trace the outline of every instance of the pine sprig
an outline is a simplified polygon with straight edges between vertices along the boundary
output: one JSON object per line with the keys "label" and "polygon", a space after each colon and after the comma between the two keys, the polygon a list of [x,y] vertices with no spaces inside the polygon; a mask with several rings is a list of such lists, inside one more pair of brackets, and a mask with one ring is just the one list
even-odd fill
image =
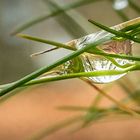
{"label": "pine sprig", "polygon": [[[36,78],[44,73],[45,73],[62,64],[73,58],[78,56],[83,53],[88,51],[89,50],[94,48],[100,44],[102,44],[107,41],[110,40],[111,40],[112,36],[115,36],[111,34],[95,42],[90,44],[83,48],[79,50],[77,50],[65,57],[59,60],[48,66],[46,66],[32,73],[17,81],[5,88],[0,91],[0,96],[2,96],[11,91],[19,87]],[[136,42],[140,42],[140,39],[132,37],[129,35],[121,31],[117,31],[113,29],[112,29],[94,21],[90,20],[90,22],[91,22],[102,29],[106,31],[114,34],[118,36],[119,37],[123,37],[127,39],[131,39]],[[24,38],[25,38],[42,42],[51,44],[51,45],[55,44],[54,45],[58,47],[58,46],[62,47],[69,48],[67,45],[51,41],[40,39],[26,35],[19,35]],[[95,54],[99,54],[104,56],[113,57],[121,58],[126,59],[138,61],[140,61],[140,58],[131,56],[118,55],[114,54],[108,54],[98,51],[96,51]],[[137,70],[140,68],[138,67],[137,67],[133,70]]]}

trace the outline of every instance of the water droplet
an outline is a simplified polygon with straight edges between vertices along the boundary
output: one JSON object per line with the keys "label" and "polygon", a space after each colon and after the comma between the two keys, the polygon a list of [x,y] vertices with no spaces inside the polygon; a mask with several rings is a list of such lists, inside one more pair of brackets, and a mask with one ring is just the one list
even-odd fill
{"label": "water droplet", "polygon": [[[83,53],[80,57],[76,57],[76,58],[69,61],[57,68],[57,70],[54,70],[55,74],[54,73],[50,76],[57,76],[54,74],[60,75],[78,72],[84,71],[85,72],[99,71],[106,70],[120,70],[123,68],[118,67],[109,60],[102,56],[96,55],[89,53]],[[101,50],[102,50],[107,53],[122,54],[131,55],[132,53],[132,43],[130,40],[126,40],[120,41],[112,40],[110,41],[105,43],[100,46],[97,47]],[[86,36],[75,41],[75,47],[78,49],[80,49],[84,47],[88,44],[96,41],[108,33],[105,34],[105,31],[101,31],[103,32],[99,32]],[[126,73],[124,74],[109,76],[105,76],[89,77],[89,79],[93,81],[95,83],[108,83],[116,80],[120,78],[126,74]],[[133,62],[129,60],[114,58],[114,59],[118,64],[122,66],[126,64],[132,64]],[[82,68],[80,68],[80,67],[82,63]]]}
{"label": "water droplet", "polygon": [[[89,72],[107,70],[121,70],[124,68],[115,65],[115,64],[108,59],[102,56],[96,55],[89,53],[83,53],[83,54],[65,63],[54,70],[55,74],[53,72],[52,76],[67,74],[72,73],[84,71],[85,72]],[[115,40],[113,39],[109,41],[104,43],[104,44],[97,46],[96,47],[104,52],[114,54],[119,54],[132,55],[132,50],[133,42],[129,40]],[[69,42],[68,45],[77,48],[75,49],[80,49],[91,43],[93,43],[109,35],[114,36],[109,33],[105,31],[101,31],[94,33],[73,41]],[[108,76],[102,76],[90,77],[88,78],[94,82],[92,83],[108,83],[116,80],[120,78],[125,75],[127,74],[125,72],[124,74]],[[120,65],[123,66],[127,64],[133,64],[134,62],[130,60],[116,58],[112,58]],[[134,19],[134,20],[124,23],[118,25],[111,28],[118,30],[123,29],[121,28],[125,27],[133,22],[133,23],[140,19]]]}
{"label": "water droplet", "polygon": [[[123,68],[118,67],[109,60],[102,56],[99,56],[87,53],[83,53],[81,57],[83,63],[84,69],[87,72],[95,71],[108,70],[120,70]],[[112,40],[108,42],[107,42],[100,46],[97,47],[107,53],[122,54],[131,55],[132,51],[132,42],[129,40],[118,41],[116,40]],[[100,31],[102,32],[99,32],[89,35],[78,40],[76,44],[77,49],[80,49],[84,47],[88,44],[94,42],[103,37],[107,35],[108,33],[104,31]],[[111,82],[120,78],[126,74],[120,74],[122,75],[108,76],[103,76],[93,77],[89,77],[93,82],[98,83],[106,83]],[[117,59],[119,58],[114,58],[114,59],[118,64],[123,66],[123,65],[132,63],[133,62],[129,60]]]}

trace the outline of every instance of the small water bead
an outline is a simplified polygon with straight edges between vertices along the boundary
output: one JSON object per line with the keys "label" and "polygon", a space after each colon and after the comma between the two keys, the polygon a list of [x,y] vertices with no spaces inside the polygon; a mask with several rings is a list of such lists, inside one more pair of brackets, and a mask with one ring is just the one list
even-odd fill
{"label": "small water bead", "polygon": [[[109,60],[102,56],[98,56],[93,54],[85,53],[81,55],[81,57],[83,64],[85,72],[99,71],[104,70],[120,70],[123,68],[118,67]],[[131,55],[132,51],[132,43],[130,40],[126,40],[122,41],[112,40],[100,46],[97,47],[107,53],[120,54],[122,54]],[[98,40],[100,38],[104,36],[105,34],[105,32],[99,32],[92,34],[83,38],[79,39],[76,44],[77,49],[80,49],[84,47],[88,44]],[[104,76],[92,77],[88,77],[95,83],[106,83],[111,82],[120,78],[126,74],[119,74],[121,75],[109,76]],[[114,60],[118,63],[118,64],[123,66],[123,65],[132,63],[132,61],[115,58]]]}

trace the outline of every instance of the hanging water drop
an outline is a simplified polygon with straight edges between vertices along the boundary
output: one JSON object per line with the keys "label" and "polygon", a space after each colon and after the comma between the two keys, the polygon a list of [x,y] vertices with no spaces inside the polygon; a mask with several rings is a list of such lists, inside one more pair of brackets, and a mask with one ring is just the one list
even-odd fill
{"label": "hanging water drop", "polygon": [[[52,76],[61,75],[66,74],[80,72],[93,72],[107,70],[105,71],[116,70],[120,70],[124,69],[123,66],[127,65],[131,65],[135,63],[134,61],[124,59],[114,58],[113,59],[118,65],[115,64],[106,57],[105,56],[97,55],[90,53],[89,53],[86,52],[81,55],[63,64],[52,71],[51,77]],[[125,39],[113,39],[114,35],[105,31],[100,31],[86,36],[79,39],[73,40],[66,44],[77,49],[80,49],[105,37],[110,36],[113,38],[108,41],[109,42],[104,42],[104,43],[95,47],[97,48],[101,51],[107,53],[113,54],[117,54],[132,55],[132,48],[134,44],[131,40]],[[125,75],[127,74],[125,72],[124,74],[117,75],[97,76],[93,76],[88,78],[94,83],[108,83],[116,80],[120,78]],[[120,30],[129,25],[131,25],[140,20],[139,18],[126,22],[113,27],[112,28],[116,30]],[[94,48],[92,48],[93,50],[94,52]]]}
{"label": "hanging water drop", "polygon": [[[81,55],[81,57],[83,64],[85,72],[97,71],[108,70],[120,70],[123,69],[119,67],[114,64],[109,60],[102,56],[95,55],[93,54],[85,53]],[[101,46],[97,47],[99,48],[106,53],[122,54],[131,55],[132,51],[132,42],[130,40],[118,41],[114,40],[106,43]],[[88,77],[95,83],[106,83],[111,82],[120,78],[126,74],[119,74],[121,75],[111,76],[104,76],[92,77]],[[89,37],[85,39],[85,38],[82,39],[77,42],[77,48],[79,49],[86,46],[86,42],[88,45],[88,40],[89,42],[93,41],[93,37],[96,41],[95,37],[89,36],[87,36]],[[123,66],[127,64],[132,64],[133,62],[129,60],[114,58],[114,59],[119,65]],[[100,33],[95,34],[92,36],[95,36]]]}
{"label": "hanging water drop", "polygon": [[[89,72],[107,70],[121,70],[124,68],[121,68],[112,63],[112,62],[103,56],[96,55],[89,53],[83,53],[82,55],[71,60],[58,67],[53,71],[52,72],[51,76],[61,75],[66,74],[80,72]],[[132,42],[129,40],[119,41],[113,40],[115,41],[111,41],[107,42],[100,46],[98,46],[98,48],[106,53],[122,54],[131,55],[132,53]],[[103,32],[98,32],[79,39],[74,41],[76,49],[80,49],[84,47],[88,44],[93,42],[97,40],[101,37],[103,37],[104,36],[98,36],[99,35],[99,34],[102,35],[105,33]],[[95,83],[108,83],[116,80],[120,78],[126,74],[127,73],[122,74],[113,76],[97,76],[89,77],[90,80]],[[123,66],[127,64],[132,64],[133,62],[129,60],[114,58],[114,59],[119,65]],[[98,37],[96,39],[96,36]],[[54,73],[55,71],[55,75]],[[50,74],[49,75],[50,77]]]}

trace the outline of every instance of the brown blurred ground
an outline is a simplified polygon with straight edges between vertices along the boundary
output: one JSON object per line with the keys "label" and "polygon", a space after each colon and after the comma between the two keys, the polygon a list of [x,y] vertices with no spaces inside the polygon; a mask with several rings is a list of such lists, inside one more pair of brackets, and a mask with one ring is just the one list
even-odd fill
{"label": "brown blurred ground", "polygon": [[[3,102],[0,106],[0,140],[24,140],[31,135],[60,121],[71,117],[72,116],[76,116],[80,113],[65,111],[61,111],[56,109],[56,107],[64,105],[75,105],[88,106],[91,102],[97,93],[97,92],[88,85],[79,80],[68,80],[59,82],[51,83],[47,85],[35,87],[33,88],[27,89],[12,97],[7,101]],[[90,127],[79,131],[75,133],[69,133],[73,130],[71,126],[69,129],[62,130],[44,139],[49,140],[72,140],[70,139],[77,140],[114,140],[140,140],[140,134],[139,132],[140,128],[140,121],[136,120],[132,119],[128,120],[109,121],[102,123],[95,123]],[[116,86],[111,87],[109,94],[118,99],[118,100],[124,97],[123,91],[116,85]],[[113,104],[104,98],[101,104],[102,107],[107,106]]]}

